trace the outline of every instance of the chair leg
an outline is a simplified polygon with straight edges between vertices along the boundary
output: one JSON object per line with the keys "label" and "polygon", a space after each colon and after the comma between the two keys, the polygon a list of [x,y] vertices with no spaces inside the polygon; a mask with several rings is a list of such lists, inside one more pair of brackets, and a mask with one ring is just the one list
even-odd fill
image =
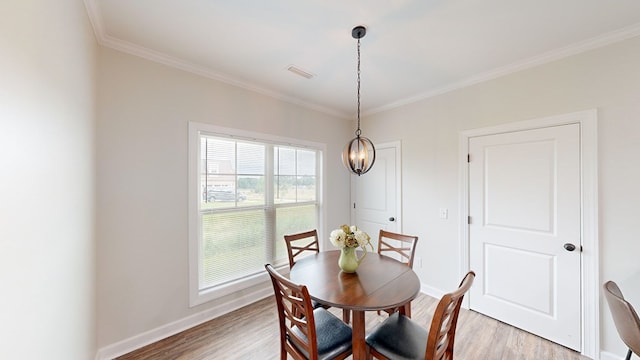
{"label": "chair leg", "polygon": [[[366,360],[373,360],[373,357],[370,350],[370,348],[367,344],[366,349]],[[379,311],[378,312],[379,314]]]}
{"label": "chair leg", "polygon": [[349,324],[350,322],[350,310],[346,309],[343,309],[343,321],[345,324]]}
{"label": "chair leg", "polygon": [[632,355],[632,351],[633,350],[629,349],[626,356],[625,360],[630,360]]}
{"label": "chair leg", "polygon": [[406,317],[411,318],[411,302],[407,303],[402,307],[401,308],[403,312],[403,315],[408,316]]}

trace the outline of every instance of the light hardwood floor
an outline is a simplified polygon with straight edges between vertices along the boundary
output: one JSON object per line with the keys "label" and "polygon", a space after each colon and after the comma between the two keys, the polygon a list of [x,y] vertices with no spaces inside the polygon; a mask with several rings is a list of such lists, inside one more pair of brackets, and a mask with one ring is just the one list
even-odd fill
{"label": "light hardwood floor", "polygon": [[[163,360],[254,359],[260,360],[279,359],[279,333],[274,297],[269,297],[246,307],[120,357],[117,360]],[[576,360],[589,359],[573,351],[475,312],[462,309],[459,317],[454,354],[457,360]],[[438,300],[422,294],[412,304],[412,318],[426,327],[435,308]],[[366,312],[367,329],[371,329],[387,317],[387,313]],[[342,313],[340,309],[330,309],[340,319]]]}

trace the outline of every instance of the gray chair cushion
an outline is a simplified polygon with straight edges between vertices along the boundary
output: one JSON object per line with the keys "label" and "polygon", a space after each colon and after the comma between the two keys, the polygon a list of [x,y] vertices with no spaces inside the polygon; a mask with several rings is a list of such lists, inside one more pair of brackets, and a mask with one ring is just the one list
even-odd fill
{"label": "gray chair cushion", "polygon": [[369,346],[390,359],[405,360],[425,359],[426,346],[428,335],[428,331],[407,317],[396,312],[390,316],[381,324],[372,331],[366,338],[366,342]]}
{"label": "gray chair cushion", "polygon": [[[321,307],[314,309],[314,318],[316,325],[316,330],[318,349],[318,360],[332,359],[341,353],[351,348],[352,344],[352,332],[351,328],[324,308]],[[292,330],[301,338],[306,339],[303,333],[296,328]],[[309,358],[308,353],[298,346],[293,340],[291,343]]]}

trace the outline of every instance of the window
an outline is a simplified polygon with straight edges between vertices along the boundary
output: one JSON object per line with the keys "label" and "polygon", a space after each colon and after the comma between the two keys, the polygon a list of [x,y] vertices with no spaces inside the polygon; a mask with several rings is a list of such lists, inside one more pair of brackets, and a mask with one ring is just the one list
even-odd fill
{"label": "window", "polygon": [[288,263],[283,235],[318,228],[320,220],[320,174],[322,154],[322,147],[317,144],[302,143],[291,139],[278,139],[265,135],[249,133],[202,124],[190,123],[190,167],[189,171],[190,197],[190,268],[191,304],[195,305],[251,286],[266,279],[263,275],[265,262],[277,265]]}

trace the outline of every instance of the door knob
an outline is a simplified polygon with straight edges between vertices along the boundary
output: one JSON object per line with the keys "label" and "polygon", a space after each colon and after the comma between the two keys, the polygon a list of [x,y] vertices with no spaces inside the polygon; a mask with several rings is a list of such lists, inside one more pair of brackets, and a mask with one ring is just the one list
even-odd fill
{"label": "door knob", "polygon": [[390,217],[389,220],[390,221],[392,222],[396,220],[395,219],[394,217]]}
{"label": "door knob", "polygon": [[571,251],[570,252],[575,250],[576,248],[577,247],[573,244],[569,243],[565,243],[564,246],[564,247],[567,251]]}

